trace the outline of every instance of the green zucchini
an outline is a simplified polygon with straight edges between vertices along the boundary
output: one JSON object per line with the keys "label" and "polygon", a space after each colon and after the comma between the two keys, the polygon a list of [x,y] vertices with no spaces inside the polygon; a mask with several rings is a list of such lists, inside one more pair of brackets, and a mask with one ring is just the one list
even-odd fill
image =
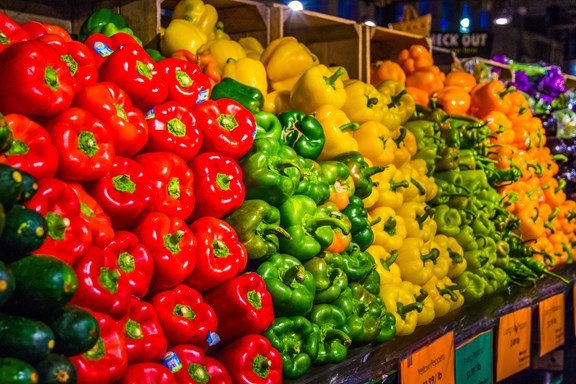
{"label": "green zucchini", "polygon": [[0,307],[2,307],[12,296],[14,292],[15,288],[15,283],[14,276],[9,266],[4,263],[5,262],[0,261]]}
{"label": "green zucchini", "polygon": [[23,189],[23,180],[22,173],[17,169],[11,166],[1,163],[0,164],[0,203],[2,203],[6,209],[11,208],[19,199]]}
{"label": "green zucchini", "polygon": [[22,177],[22,190],[20,195],[17,201],[18,204],[21,204],[31,199],[35,195],[39,188],[38,184],[35,177],[28,173],[20,170]]}
{"label": "green zucchini", "polygon": [[30,255],[9,264],[16,282],[16,288],[11,299],[6,305],[7,311],[14,314],[25,315],[37,318],[41,318],[58,311],[71,300],[77,288],[78,283],[75,271],[71,266],[56,257],[48,255]]}
{"label": "green zucchini", "polygon": [[7,357],[9,358],[0,358],[0,383],[5,384],[34,384],[38,383],[38,375],[34,367],[28,363],[19,359]]}
{"label": "green zucchini", "polygon": [[28,318],[0,313],[0,343],[0,357],[12,357],[20,359],[32,364],[39,362],[51,352],[55,345],[54,334],[50,328],[42,322],[33,320]]}
{"label": "green zucchini", "polygon": [[48,324],[54,333],[56,342],[54,352],[68,356],[72,356],[81,354],[92,348],[98,340],[100,335],[100,329],[97,319],[88,311],[80,307],[73,305],[67,305],[55,319]]}
{"label": "green zucchini", "polygon": [[77,381],[77,372],[75,367],[67,357],[63,355],[51,353],[47,357],[37,364],[35,366],[39,379],[40,384],[75,384]]}
{"label": "green zucchini", "polygon": [[39,212],[20,205],[14,205],[6,214],[5,226],[0,241],[0,248],[2,251],[0,258],[5,261],[12,261],[20,258],[40,248],[43,244],[47,235],[48,230],[46,220]]}

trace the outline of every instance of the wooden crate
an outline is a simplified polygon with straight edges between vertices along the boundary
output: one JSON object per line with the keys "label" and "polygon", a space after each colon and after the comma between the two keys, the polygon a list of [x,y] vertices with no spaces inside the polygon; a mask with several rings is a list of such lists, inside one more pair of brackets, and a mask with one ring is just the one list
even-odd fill
{"label": "wooden crate", "polygon": [[414,44],[419,44],[425,46],[430,52],[432,49],[431,39],[427,37],[408,33],[383,27],[372,27],[364,25],[366,38],[365,39],[366,49],[365,60],[363,64],[365,76],[364,81],[370,82],[370,67],[371,63],[380,60],[395,60],[398,54],[402,49],[407,48]]}
{"label": "wooden crate", "polygon": [[124,17],[128,26],[133,29],[136,35],[146,44],[156,37],[160,29],[160,0],[95,0],[91,1],[73,0],[69,1],[55,0],[0,0],[0,10],[19,23],[31,21],[37,21],[59,25],[74,35],[78,34],[83,23],[91,13],[102,7],[107,7]]}

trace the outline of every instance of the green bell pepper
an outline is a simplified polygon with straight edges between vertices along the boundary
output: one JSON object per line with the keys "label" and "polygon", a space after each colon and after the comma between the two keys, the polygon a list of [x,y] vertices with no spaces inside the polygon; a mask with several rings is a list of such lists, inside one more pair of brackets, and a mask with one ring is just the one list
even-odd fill
{"label": "green bell pepper", "polygon": [[441,137],[445,142],[446,145],[452,147],[460,149],[460,133],[458,129],[454,127],[449,127],[451,128],[443,130],[439,133],[441,133]]}
{"label": "green bell pepper", "polygon": [[427,169],[427,175],[430,176],[435,173],[436,169],[436,164],[438,149],[438,145],[431,143],[430,144],[424,145],[418,149],[414,156],[412,156],[412,159],[420,159],[425,161]]}
{"label": "green bell pepper", "polygon": [[437,151],[437,155],[435,159],[435,171],[439,171],[450,170],[458,168],[460,161],[459,151],[458,148],[452,147],[446,147],[442,148]]}
{"label": "green bell pepper", "polygon": [[162,54],[159,50],[151,48],[146,48],[145,50],[155,62],[158,62],[166,58],[166,57],[162,55]]}
{"label": "green bell pepper", "polygon": [[312,363],[315,365],[335,364],[343,361],[347,356],[347,352],[352,342],[350,338],[342,329],[346,324],[347,316],[343,310],[331,304],[316,304],[308,315],[308,318],[311,322],[319,327],[319,342],[317,359]]}
{"label": "green bell pepper", "polygon": [[339,254],[334,254],[334,264],[337,268],[341,268],[346,273],[349,282],[358,282],[364,279],[371,271],[376,269],[375,261],[373,257],[369,252],[361,250],[357,244],[351,243],[347,250]]}
{"label": "green bell pepper", "polygon": [[467,187],[471,192],[476,193],[483,189],[488,188],[492,188],[488,182],[487,176],[485,171],[481,169],[477,169],[475,170],[466,170],[460,171],[461,180],[461,184]]}
{"label": "green bell pepper", "polygon": [[342,292],[348,285],[348,277],[344,271],[334,265],[334,254],[329,252],[322,252],[318,255],[308,260],[303,263],[304,268],[312,274],[315,282],[316,292],[314,299],[314,304],[326,303],[330,303],[339,297]]}
{"label": "green bell pepper", "polygon": [[316,204],[312,198],[304,195],[293,195],[280,205],[279,208],[281,219],[281,225],[290,235],[292,239],[280,238],[279,247],[279,251],[283,253],[287,253],[296,257],[301,260],[306,260],[318,255],[322,249],[328,247],[333,241],[334,232],[333,228],[339,228],[344,234],[348,234],[349,230],[342,221],[318,209]]}
{"label": "green bell pepper", "polygon": [[302,177],[303,171],[299,163],[297,155],[292,148],[269,139],[256,139],[247,155],[240,159],[239,163],[242,169],[243,180],[246,191],[246,195],[245,199],[261,199],[272,205],[279,205],[293,195]]}
{"label": "green bell pepper", "polygon": [[470,271],[466,270],[454,280],[465,299],[465,302],[468,303],[476,302],[481,299],[484,295],[487,282],[480,276]]}
{"label": "green bell pepper", "polygon": [[374,296],[358,283],[351,283],[348,287],[333,304],[343,310],[346,315],[346,324],[340,328],[351,337],[353,347],[354,346],[366,345],[374,341],[379,335],[382,329],[382,325],[381,318],[384,308],[381,302],[375,300]]}
{"label": "green bell pepper", "polygon": [[374,295],[379,295],[380,289],[380,275],[376,269],[372,269],[360,282],[363,287],[369,292]]}
{"label": "green bell pepper", "polygon": [[301,111],[295,110],[281,113],[277,116],[281,123],[283,131],[283,139],[286,144],[294,148],[299,155],[306,158],[314,160],[320,155],[325,143],[325,137],[322,125],[314,116],[308,115]]}
{"label": "green bell pepper", "polygon": [[382,326],[381,330],[379,334],[374,341],[375,344],[380,344],[388,341],[392,339],[396,336],[396,317],[392,313],[387,311],[383,300],[380,296],[376,295],[374,297],[375,301],[381,305],[383,309],[380,319]]}
{"label": "green bell pepper", "polygon": [[475,170],[476,168],[476,151],[473,149],[460,149],[459,151],[460,159],[459,168],[462,170]]}
{"label": "green bell pepper", "polygon": [[471,250],[464,251],[464,257],[467,262],[467,270],[475,271],[483,267],[488,264],[490,258],[487,253],[487,250],[483,249],[477,249]]}
{"label": "green bell pepper", "polygon": [[430,206],[435,206],[448,203],[452,200],[457,200],[461,198],[467,198],[469,194],[466,193],[466,189],[459,186],[454,185],[440,178],[435,178],[435,182],[437,186],[437,192],[433,199],[428,202]]}
{"label": "green bell pepper", "polygon": [[379,217],[369,222],[368,213],[364,206],[363,200],[359,197],[355,195],[350,198],[348,206],[342,210],[342,213],[347,216],[351,223],[351,227],[352,241],[358,245],[360,249],[365,250],[372,245],[374,238],[374,233],[372,229],[372,226],[380,222],[381,218]]}
{"label": "green bell pepper", "polygon": [[256,130],[255,139],[263,138],[270,139],[276,142],[280,142],[282,135],[282,126],[276,115],[270,112],[262,111],[254,114],[256,125]]}
{"label": "green bell pepper", "polygon": [[455,237],[458,242],[462,247],[464,251],[476,250],[478,247],[475,237],[473,228],[469,225],[465,225],[460,228],[460,231]]}
{"label": "green bell pepper", "polygon": [[294,316],[292,317],[277,317],[274,322],[263,334],[270,342],[272,346],[278,350],[282,357],[282,377],[290,379],[297,379],[307,373],[318,356],[319,338],[319,327],[311,322],[303,316]]}
{"label": "green bell pepper", "polygon": [[366,198],[371,194],[374,183],[371,178],[373,175],[384,171],[385,167],[381,166],[370,166],[366,161],[363,155],[357,151],[349,151],[335,156],[333,160],[343,162],[349,169],[355,188],[355,195],[362,199]]}
{"label": "green bell pepper", "polygon": [[298,156],[299,161],[303,171],[303,177],[298,184],[295,193],[305,195],[312,198],[318,205],[329,200],[330,196],[330,187],[325,177],[319,164],[315,161],[311,159]]}
{"label": "green bell pepper", "polygon": [[264,96],[259,89],[242,83],[230,77],[225,77],[213,87],[211,94],[211,99],[216,100],[224,98],[235,100],[247,109],[254,114],[260,112],[260,111],[264,105]]}
{"label": "green bell pepper", "polygon": [[456,236],[460,231],[460,227],[462,224],[462,219],[459,210],[452,208],[446,204],[442,204],[437,206],[433,208],[434,214],[434,218],[437,224],[437,231],[442,234],[449,236]]}
{"label": "green bell pepper", "polygon": [[298,259],[289,255],[276,253],[259,265],[256,271],[265,281],[267,289],[270,293],[272,298],[275,316],[278,317],[287,316],[305,315],[312,309],[315,292],[315,284],[313,275],[305,269]]}
{"label": "green bell pepper", "polygon": [[271,256],[278,251],[279,243],[278,236],[290,238],[290,236],[280,225],[280,214],[277,208],[268,204],[265,200],[254,199],[252,200],[245,200],[240,207],[227,216],[224,220],[233,227],[238,236],[239,241],[243,244],[247,252],[249,259],[259,260],[263,260]]}
{"label": "green bell pepper", "polygon": [[329,186],[331,196],[337,196],[343,193],[350,197],[355,194],[355,190],[351,175],[347,165],[342,162],[336,161],[323,161],[319,163],[323,174]]}
{"label": "green bell pepper", "polygon": [[89,15],[89,17],[85,20],[80,29],[79,38],[81,41],[85,41],[90,34],[98,33],[94,31],[99,31],[105,26],[110,23],[114,25],[119,29],[127,27],[126,23],[123,17],[110,9],[105,7],[102,7]]}

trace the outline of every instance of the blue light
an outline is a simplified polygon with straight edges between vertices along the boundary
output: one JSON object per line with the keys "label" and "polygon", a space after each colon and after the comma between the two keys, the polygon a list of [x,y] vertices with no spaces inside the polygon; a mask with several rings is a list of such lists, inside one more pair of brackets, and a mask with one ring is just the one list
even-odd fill
{"label": "blue light", "polygon": [[460,20],[460,28],[459,28],[461,33],[466,33],[470,32],[470,26],[471,22],[469,18],[467,17],[465,17]]}

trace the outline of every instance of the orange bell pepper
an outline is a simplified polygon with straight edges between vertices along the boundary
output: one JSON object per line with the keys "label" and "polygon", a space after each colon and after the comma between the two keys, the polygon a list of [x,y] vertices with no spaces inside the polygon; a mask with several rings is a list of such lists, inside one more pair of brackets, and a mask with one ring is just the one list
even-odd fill
{"label": "orange bell pepper", "polygon": [[403,49],[398,55],[398,61],[401,66],[404,70],[404,72],[408,75],[415,71],[415,70],[419,68],[433,65],[434,63],[433,59],[429,51],[423,45],[414,44],[407,49]]}
{"label": "orange bell pepper", "polygon": [[464,89],[457,86],[447,86],[436,92],[436,98],[437,104],[443,108],[446,113],[451,114],[466,114],[470,106],[470,96],[468,92]]}
{"label": "orange bell pepper", "polygon": [[415,103],[420,105],[427,106],[428,106],[430,101],[429,94],[426,92],[416,87],[406,86],[406,90],[414,99]]}
{"label": "orange bell pepper", "polygon": [[445,82],[445,86],[455,86],[463,89],[469,93],[477,85],[476,78],[471,74],[467,72],[461,71],[454,71],[447,74]]}
{"label": "orange bell pepper", "polygon": [[404,71],[401,66],[397,63],[390,60],[379,60],[372,63],[371,66],[371,72],[370,83],[375,86],[386,80],[395,80],[400,82],[404,84],[406,80],[406,75]]}
{"label": "orange bell pepper", "polygon": [[425,91],[429,95],[431,95],[444,87],[445,75],[440,70],[438,66],[430,65],[431,66],[419,67],[408,75],[406,81],[407,87],[415,87]]}
{"label": "orange bell pepper", "polygon": [[507,114],[512,106],[512,101],[509,96],[510,92],[512,92],[514,88],[505,88],[504,84],[496,79],[488,82],[480,84],[471,91],[471,105],[470,112],[478,117],[482,118],[492,111],[499,111]]}

